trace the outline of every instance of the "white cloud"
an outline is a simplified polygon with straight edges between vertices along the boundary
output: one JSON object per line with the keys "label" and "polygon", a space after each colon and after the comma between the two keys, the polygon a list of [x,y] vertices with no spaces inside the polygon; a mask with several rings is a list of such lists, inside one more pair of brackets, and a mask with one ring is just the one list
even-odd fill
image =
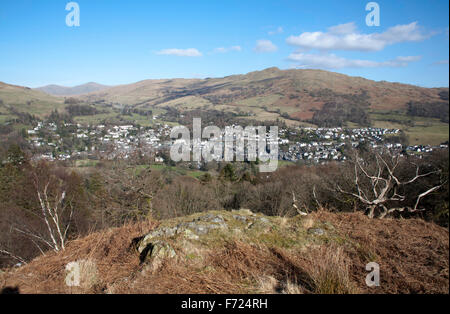
{"label": "white cloud", "polygon": [[271,31],[268,32],[268,35],[274,35],[283,33],[283,29],[281,26],[279,27],[275,30]]}
{"label": "white cloud", "polygon": [[400,56],[396,58],[397,61],[402,62],[415,62],[421,60],[422,57],[420,56]]}
{"label": "white cloud", "polygon": [[223,47],[215,48],[214,51],[216,53],[225,53],[233,51],[239,52],[243,49],[239,46],[232,46],[227,48]]}
{"label": "white cloud", "polygon": [[336,25],[328,28],[329,33],[333,34],[340,35],[350,34],[355,32],[357,28],[354,22],[350,22],[350,23]]}
{"label": "white cloud", "polygon": [[376,61],[355,59],[348,59],[331,54],[321,54],[317,55],[315,54],[293,53],[288,58],[288,60],[296,63],[298,67],[307,68],[333,69],[350,68],[364,68],[387,67],[406,67],[410,62],[419,61],[422,56],[400,56],[392,60],[380,62]]}
{"label": "white cloud", "polygon": [[170,55],[179,56],[194,57],[198,57],[202,56],[202,53],[196,49],[194,48],[182,49],[178,49],[174,48],[172,49],[164,49],[157,52],[157,54],[162,55]]}
{"label": "white cloud", "polygon": [[329,28],[327,32],[305,32],[297,36],[291,36],[287,38],[286,42],[291,45],[305,49],[332,50],[372,51],[379,51],[383,49],[388,45],[404,42],[416,42],[425,40],[431,36],[423,33],[419,27],[417,21],[406,25],[399,25],[388,28],[385,32],[381,33],[362,34],[358,32],[355,23],[350,23],[337,25]]}
{"label": "white cloud", "polygon": [[254,49],[255,52],[263,53],[264,52],[274,52],[278,50],[277,46],[273,44],[270,40],[258,40],[257,43],[256,47]]}
{"label": "white cloud", "polygon": [[449,64],[449,60],[447,58],[446,60],[442,60],[434,62],[433,65],[447,65]]}

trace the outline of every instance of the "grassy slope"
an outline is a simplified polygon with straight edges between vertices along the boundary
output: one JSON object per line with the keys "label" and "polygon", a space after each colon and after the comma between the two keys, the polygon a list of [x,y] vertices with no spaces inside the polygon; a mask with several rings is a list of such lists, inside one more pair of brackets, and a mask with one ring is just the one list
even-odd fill
{"label": "grassy slope", "polygon": [[[175,249],[176,257],[172,259],[154,258],[140,265],[138,252],[129,248],[133,239],[146,234],[155,228],[176,226],[180,223],[201,220],[207,213],[201,213],[160,222],[153,220],[94,233],[69,243],[65,252],[53,253],[37,258],[26,266],[0,274],[0,281],[3,286],[17,286],[22,293],[249,293],[449,293],[448,265],[449,234],[447,229],[417,219],[399,220],[371,220],[359,213],[337,214],[322,211],[303,217],[286,218],[255,215],[246,210],[232,212],[218,211],[208,212],[214,216],[221,215],[225,220],[228,229],[215,229],[197,239],[190,239],[181,234],[163,240]],[[63,283],[66,275],[65,266],[70,262],[87,259],[97,264],[97,271],[84,271],[82,278],[86,284],[81,287],[68,287]],[[366,271],[364,266],[369,262],[377,262],[381,268],[381,286],[369,289],[365,284]],[[322,235],[314,235],[308,232],[311,228],[320,228],[326,232]],[[235,217],[243,217],[254,224],[248,224]]]}
{"label": "grassy slope", "polygon": [[[358,93],[362,90],[367,90],[370,97],[373,108],[378,110],[387,109],[392,110],[405,108],[406,103],[410,100],[439,100],[438,93],[441,89],[432,89],[397,83],[377,82],[358,77],[352,77],[337,73],[318,70],[290,70],[282,71],[275,68],[271,68],[261,71],[252,72],[244,75],[237,75],[220,78],[200,80],[192,79],[157,80],[148,80],[126,85],[114,87],[107,90],[85,96],[88,99],[104,99],[108,101],[118,101],[132,105],[143,102],[149,105],[162,101],[163,104],[174,105],[172,100],[165,101],[165,96],[169,95],[174,96],[174,92],[190,90],[196,93],[195,100],[186,99],[187,103],[201,104],[205,101],[198,99],[208,95],[219,96],[233,96],[230,104],[246,107],[261,107],[265,105],[271,105],[285,107],[293,107],[293,103],[300,104],[299,108],[316,107],[315,100],[310,97],[309,92],[318,90],[329,89],[336,93],[349,94]],[[300,98],[288,98],[292,95]]]}
{"label": "grassy slope", "polygon": [[10,112],[7,108],[11,107],[20,112],[26,112],[41,117],[47,115],[56,108],[62,108],[64,100],[60,98],[49,95],[42,92],[24,87],[5,84],[0,82],[0,98],[3,102],[3,106],[0,106],[0,114],[5,113],[10,116]]}

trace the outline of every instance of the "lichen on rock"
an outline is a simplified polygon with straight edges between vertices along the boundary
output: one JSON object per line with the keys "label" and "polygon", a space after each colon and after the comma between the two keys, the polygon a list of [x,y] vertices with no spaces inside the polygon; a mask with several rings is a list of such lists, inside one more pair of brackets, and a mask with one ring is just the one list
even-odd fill
{"label": "lichen on rock", "polygon": [[[229,211],[211,211],[207,213],[199,213],[184,217],[175,218],[164,221],[159,227],[140,238],[136,246],[141,258],[141,262],[160,264],[161,260],[174,258],[178,256],[193,256],[193,247],[198,248],[202,251],[214,250],[214,248],[223,245],[224,241],[236,239],[243,240],[250,243],[259,243],[271,246],[278,246],[287,248],[304,246],[307,242],[322,241],[326,232],[317,225],[314,229],[315,221],[305,221],[309,218],[299,217],[286,218],[280,217],[272,217],[254,213],[247,209]],[[307,235],[315,235],[313,237]]]}

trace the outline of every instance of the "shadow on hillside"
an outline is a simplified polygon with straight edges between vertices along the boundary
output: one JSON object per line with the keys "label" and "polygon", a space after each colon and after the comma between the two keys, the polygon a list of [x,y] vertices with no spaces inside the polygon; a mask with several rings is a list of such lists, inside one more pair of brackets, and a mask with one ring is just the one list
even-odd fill
{"label": "shadow on hillside", "polygon": [[18,286],[14,287],[6,287],[2,288],[1,292],[0,293],[1,294],[20,294],[20,290]]}

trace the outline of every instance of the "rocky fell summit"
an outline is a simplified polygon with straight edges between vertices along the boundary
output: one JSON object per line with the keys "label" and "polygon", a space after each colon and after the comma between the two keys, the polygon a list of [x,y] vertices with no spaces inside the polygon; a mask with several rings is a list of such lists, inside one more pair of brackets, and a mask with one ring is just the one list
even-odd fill
{"label": "rocky fell summit", "polygon": [[[237,211],[209,211],[162,221],[150,220],[92,234],[84,238],[71,241],[64,252],[48,253],[19,268],[8,269],[0,274],[0,283],[9,289],[17,288],[21,293],[370,293],[431,293],[435,292],[448,293],[448,229],[416,219],[404,220],[371,220],[359,213],[335,214],[324,211],[290,218],[267,216],[242,209]],[[365,266],[370,262],[378,263],[382,272],[382,281],[379,287],[369,288],[365,283],[367,273]],[[73,271],[76,267],[79,271],[78,283],[74,284]]]}
{"label": "rocky fell summit", "polygon": [[195,253],[199,250],[207,250],[222,246],[226,242],[231,241],[236,238],[254,244],[277,245],[288,248],[292,247],[305,248],[316,240],[313,235],[324,235],[324,230],[320,228],[309,228],[314,224],[311,219],[288,220],[278,217],[269,217],[255,214],[245,208],[239,211],[225,212],[212,212],[169,220],[156,229],[144,236],[134,239],[135,246],[140,255],[140,262],[149,262],[153,268],[161,263],[163,258],[177,258],[177,251],[182,252],[189,258],[202,258]]}

